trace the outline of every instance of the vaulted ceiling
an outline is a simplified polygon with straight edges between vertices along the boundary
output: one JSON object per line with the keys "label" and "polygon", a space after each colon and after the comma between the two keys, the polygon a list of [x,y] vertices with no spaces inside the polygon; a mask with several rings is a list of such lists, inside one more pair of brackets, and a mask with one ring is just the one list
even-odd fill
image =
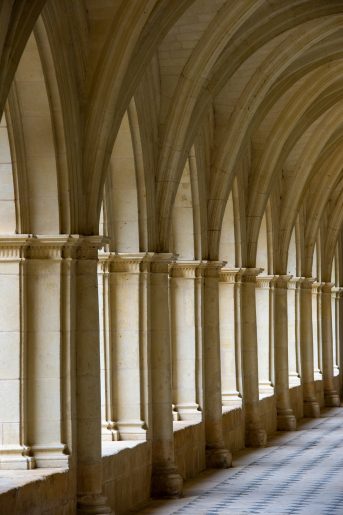
{"label": "vaulted ceiling", "polygon": [[[131,233],[138,232],[132,244],[137,250],[170,251],[175,206],[189,206],[192,211],[193,258],[218,259],[224,230],[230,230],[223,222],[230,197],[233,203],[236,249],[234,262],[238,266],[256,266],[261,223],[266,216],[273,273],[286,273],[291,235],[297,232],[298,274],[311,275],[315,245],[319,248],[320,272],[327,281],[343,222],[343,193],[342,168],[343,144],[343,4],[340,0],[110,0],[3,0],[0,9],[0,108],[7,116],[2,128],[8,132],[15,187],[17,232],[97,234],[101,207],[105,199],[108,228],[122,225]],[[118,234],[114,246],[117,251],[128,250]],[[178,229],[189,237],[181,215]],[[121,215],[114,214],[117,205],[122,205]]]}

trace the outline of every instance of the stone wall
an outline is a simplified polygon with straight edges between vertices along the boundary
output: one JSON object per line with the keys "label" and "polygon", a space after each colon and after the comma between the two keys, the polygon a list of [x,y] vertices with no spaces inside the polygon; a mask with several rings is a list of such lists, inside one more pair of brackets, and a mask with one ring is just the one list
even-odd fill
{"label": "stone wall", "polygon": [[231,452],[236,452],[244,447],[244,437],[245,431],[244,416],[244,412],[241,407],[237,407],[237,408],[229,410],[223,413],[223,429],[226,448],[230,448]]}
{"label": "stone wall", "polygon": [[175,460],[180,473],[184,479],[189,479],[196,476],[205,469],[205,432],[204,423],[201,422],[192,424],[181,422],[174,422],[174,430]]}
{"label": "stone wall", "polygon": [[[146,504],[149,498],[151,470],[151,445],[147,442],[142,442],[138,444],[135,442],[112,442],[105,446],[105,456],[103,456],[103,492],[107,497],[109,505],[114,509],[116,514],[125,513],[131,509]],[[113,455],[113,448],[118,450]],[[118,449],[118,444],[124,447]],[[130,447],[126,446],[130,443]]]}
{"label": "stone wall", "polygon": [[[46,469],[37,469],[29,471],[0,471],[0,499],[1,513],[21,515],[70,515],[75,514],[75,491],[71,474],[65,470],[59,472]],[[151,469],[151,446],[150,442],[126,441],[118,442],[103,442],[103,491],[116,515],[122,515],[145,505],[149,500]],[[179,421],[174,423],[175,460],[183,479],[190,479],[201,473],[205,468],[205,428],[202,422],[183,422]],[[224,407],[223,412],[223,424],[225,445],[234,453],[244,448],[244,409],[240,407],[232,408]],[[265,425],[265,429],[269,435],[276,431],[276,414],[275,395],[260,400],[259,404],[261,417]],[[298,420],[303,416],[302,400],[303,402],[302,385],[290,388],[291,406]],[[322,406],[322,385],[316,380],[316,390],[319,400]],[[338,391],[341,377],[337,376],[335,382]]]}
{"label": "stone wall", "polygon": [[295,416],[297,420],[301,419],[303,416],[303,390],[301,385],[297,386],[295,386],[290,388],[290,397],[292,409]]}
{"label": "stone wall", "polygon": [[75,513],[75,490],[70,472],[64,470],[59,472],[51,469],[37,469],[29,471],[0,471],[0,513],[4,515],[14,514],[17,515],[46,515],[71,515]]}

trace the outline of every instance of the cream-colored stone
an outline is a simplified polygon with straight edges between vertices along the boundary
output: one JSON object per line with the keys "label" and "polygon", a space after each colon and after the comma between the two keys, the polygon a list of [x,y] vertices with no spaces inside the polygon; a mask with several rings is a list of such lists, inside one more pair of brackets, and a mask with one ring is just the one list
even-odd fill
{"label": "cream-colored stone", "polygon": [[[294,429],[294,416],[319,416],[319,405],[338,404],[341,391],[342,281],[342,82],[341,37],[343,17],[342,2],[289,2],[206,0],[170,2],[109,0],[61,2],[3,2],[0,8],[0,293],[0,387],[3,400],[0,410],[0,468],[69,467],[69,473],[44,476],[27,469],[34,481],[23,483],[14,497],[14,485],[0,502],[0,513],[123,513],[147,501],[153,477],[153,493],[174,497],[181,493],[181,475],[191,477],[207,465],[228,466],[231,450],[247,444],[261,446],[275,429]],[[101,437],[115,450],[101,462]],[[286,273],[294,276],[286,289],[271,278],[284,281]],[[228,262],[218,284],[219,262]],[[322,288],[331,281],[336,284],[331,295]]]}

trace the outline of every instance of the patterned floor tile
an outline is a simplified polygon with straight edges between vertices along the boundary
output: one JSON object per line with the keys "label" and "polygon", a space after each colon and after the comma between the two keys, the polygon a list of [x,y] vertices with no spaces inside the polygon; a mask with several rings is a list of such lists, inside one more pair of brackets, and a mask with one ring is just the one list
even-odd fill
{"label": "patterned floor tile", "polygon": [[138,512],[147,515],[205,515],[230,514],[243,515],[247,514],[296,515],[343,515],[343,494],[341,477],[343,469],[343,408],[337,408],[325,411],[320,419],[305,421],[297,432],[291,433],[281,433],[270,440],[267,448],[254,451],[246,449],[234,457],[234,468],[223,471],[206,471],[196,479],[186,483],[184,497],[176,501],[153,501],[147,509]]}

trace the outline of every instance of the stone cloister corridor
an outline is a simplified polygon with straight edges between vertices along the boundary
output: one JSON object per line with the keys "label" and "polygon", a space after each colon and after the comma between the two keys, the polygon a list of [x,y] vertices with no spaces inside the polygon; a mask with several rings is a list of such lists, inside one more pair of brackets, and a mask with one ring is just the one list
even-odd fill
{"label": "stone cloister corridor", "polygon": [[185,485],[183,498],[176,500],[155,500],[145,509],[138,512],[142,515],[209,515],[222,514],[319,515],[338,515],[343,513],[343,495],[340,476],[343,464],[343,408],[332,408],[325,410],[321,418],[309,420],[301,424],[296,432],[279,433],[273,437],[265,448],[257,450],[247,449],[236,454],[234,468],[219,470],[209,469]]}
{"label": "stone cloister corridor", "polygon": [[[343,512],[338,484],[342,471],[340,454],[343,340],[343,0],[0,0],[0,515],[122,515],[153,506],[171,511],[187,504],[192,485],[200,485],[201,477],[221,479],[207,491],[212,510],[223,513],[222,501],[233,504],[229,509],[262,513],[277,506],[289,513],[315,512],[324,503],[322,515]],[[205,509],[208,497],[199,491],[194,496],[195,509]],[[315,509],[305,505],[305,492],[317,499]],[[267,477],[262,491],[257,472],[261,468]],[[315,458],[323,467],[310,469]]]}

